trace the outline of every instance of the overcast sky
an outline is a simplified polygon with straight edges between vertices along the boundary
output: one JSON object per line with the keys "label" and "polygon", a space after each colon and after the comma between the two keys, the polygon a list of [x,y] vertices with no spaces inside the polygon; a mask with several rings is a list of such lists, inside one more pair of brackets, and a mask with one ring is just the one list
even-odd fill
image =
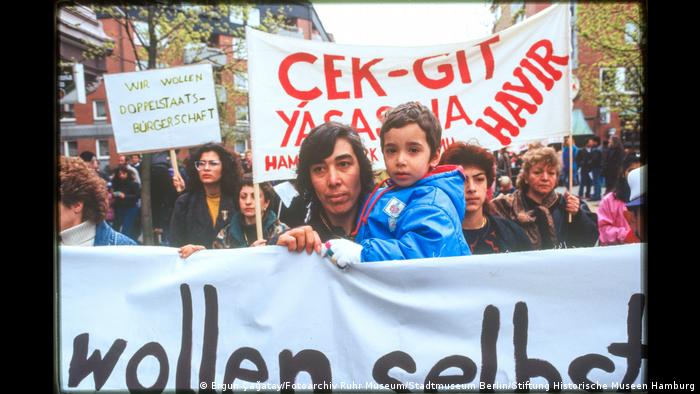
{"label": "overcast sky", "polygon": [[311,1],[326,31],[333,34],[336,43],[343,44],[394,46],[416,46],[462,42],[487,36],[491,33],[494,18],[489,11],[489,3],[394,3],[388,4],[376,3],[318,3]]}

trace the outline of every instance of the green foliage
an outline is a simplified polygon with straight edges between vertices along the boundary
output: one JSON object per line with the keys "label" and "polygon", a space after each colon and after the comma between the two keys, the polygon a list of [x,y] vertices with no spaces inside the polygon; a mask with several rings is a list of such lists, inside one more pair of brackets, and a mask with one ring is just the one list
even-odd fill
{"label": "green foliage", "polygon": [[584,99],[596,102],[600,106],[607,106],[613,111],[618,112],[622,118],[639,120],[643,103],[642,99],[644,91],[645,37],[645,24],[640,3],[597,3],[577,3],[577,22],[576,26],[580,53],[590,50],[597,55],[594,61],[588,64],[580,64],[576,73],[580,78]]}

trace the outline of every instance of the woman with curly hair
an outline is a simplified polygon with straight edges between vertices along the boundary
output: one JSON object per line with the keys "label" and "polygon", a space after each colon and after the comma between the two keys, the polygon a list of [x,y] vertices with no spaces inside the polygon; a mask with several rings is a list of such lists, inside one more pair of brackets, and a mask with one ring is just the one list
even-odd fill
{"label": "woman with curly hair", "polygon": [[[516,221],[525,231],[532,245],[535,250],[558,248],[594,246],[598,238],[597,219],[595,214],[591,212],[586,203],[570,193],[560,194],[555,189],[561,170],[561,162],[554,149],[547,147],[536,147],[527,151],[523,157],[523,165],[516,182],[516,191],[509,195],[501,195],[492,201],[492,212],[496,215]],[[570,213],[572,217],[571,223],[568,219]]]}
{"label": "woman with curly hair", "polygon": [[60,199],[58,203],[59,233],[59,245],[86,246],[128,245],[137,245],[133,240],[114,230],[104,221],[108,207],[107,184],[87,163],[80,159],[60,156],[59,163]]}

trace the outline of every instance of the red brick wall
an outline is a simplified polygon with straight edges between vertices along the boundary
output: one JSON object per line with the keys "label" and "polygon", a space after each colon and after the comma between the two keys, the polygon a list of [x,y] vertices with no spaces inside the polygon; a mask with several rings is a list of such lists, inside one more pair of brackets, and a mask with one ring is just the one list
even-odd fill
{"label": "red brick wall", "polygon": [[311,39],[313,26],[311,21],[299,18],[297,18],[297,27],[301,28],[303,32],[304,36],[304,39],[309,40]]}

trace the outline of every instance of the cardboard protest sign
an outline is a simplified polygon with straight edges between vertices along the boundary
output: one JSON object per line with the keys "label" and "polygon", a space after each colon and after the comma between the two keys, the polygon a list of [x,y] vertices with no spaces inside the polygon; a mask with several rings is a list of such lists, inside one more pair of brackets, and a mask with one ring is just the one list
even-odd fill
{"label": "cardboard protest sign", "polygon": [[208,142],[221,142],[219,118],[211,64],[199,65],[104,75],[111,119],[118,153],[143,152],[158,151],[198,145]]}

